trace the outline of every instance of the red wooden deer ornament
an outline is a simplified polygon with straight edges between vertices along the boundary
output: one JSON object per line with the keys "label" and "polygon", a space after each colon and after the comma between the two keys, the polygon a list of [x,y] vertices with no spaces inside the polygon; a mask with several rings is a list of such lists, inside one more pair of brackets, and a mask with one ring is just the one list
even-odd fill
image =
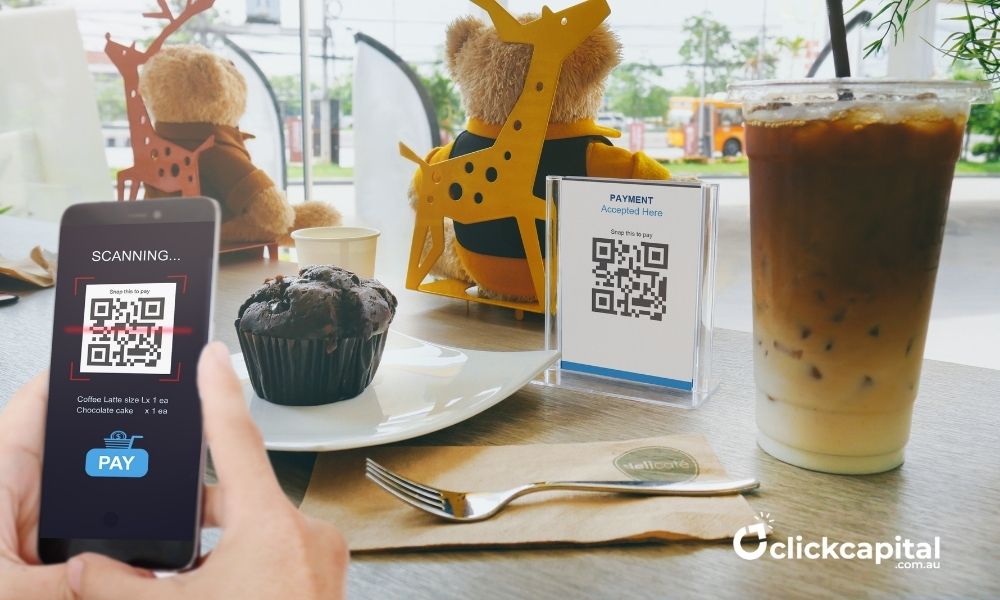
{"label": "red wooden deer ornament", "polygon": [[117,177],[117,200],[125,200],[125,181],[130,182],[128,200],[137,200],[140,184],[153,187],[167,193],[179,193],[183,196],[195,196],[200,195],[199,154],[214,145],[215,139],[212,135],[195,150],[190,151],[158,136],[153,127],[144,101],[139,91],[139,69],[160,49],[167,38],[195,15],[211,8],[216,0],[187,0],[181,13],[175,17],[165,0],[157,0],[161,12],[144,13],[144,18],[165,19],[169,22],[145,51],[137,51],[134,41],[130,47],[112,41],[110,33],[106,34],[105,52],[123,77],[133,156],[133,166],[119,171]]}

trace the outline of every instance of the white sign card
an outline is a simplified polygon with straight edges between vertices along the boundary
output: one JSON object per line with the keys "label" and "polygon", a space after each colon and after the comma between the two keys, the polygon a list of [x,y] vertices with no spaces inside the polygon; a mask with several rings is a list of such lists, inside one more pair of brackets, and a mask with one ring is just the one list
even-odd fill
{"label": "white sign card", "polygon": [[562,373],[571,372],[693,393],[699,387],[699,344],[705,343],[705,323],[710,327],[711,294],[712,252],[714,241],[714,206],[706,206],[716,198],[697,182],[655,182],[585,178],[564,178],[552,181],[557,199],[558,257],[557,321]]}

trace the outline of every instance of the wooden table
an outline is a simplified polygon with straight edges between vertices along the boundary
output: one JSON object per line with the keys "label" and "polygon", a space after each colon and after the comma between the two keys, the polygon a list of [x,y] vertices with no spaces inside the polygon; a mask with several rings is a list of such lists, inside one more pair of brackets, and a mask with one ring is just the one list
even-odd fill
{"label": "wooden table", "polygon": [[[419,444],[505,444],[570,442],[620,439],[692,432],[704,433],[731,474],[758,476],[763,487],[749,499],[754,510],[769,512],[776,523],[772,541],[801,535],[804,541],[893,541],[896,534],[919,542],[942,538],[939,570],[907,570],[855,560],[741,560],[728,543],[677,543],[661,545],[486,551],[406,552],[354,556],[350,574],[350,595],[357,598],[487,598],[764,597],[872,597],[906,595],[926,597],[1000,597],[1000,577],[995,550],[1000,530],[997,502],[1000,497],[1000,410],[1000,372],[926,360],[905,466],[892,472],[856,478],[815,473],[786,465],[759,451],[754,442],[751,342],[749,334],[722,330],[716,334],[715,361],[723,376],[720,390],[700,409],[688,411],[530,385],[497,406],[464,423],[413,441]],[[19,304],[0,308],[0,405],[31,375],[47,367],[53,290],[25,291]],[[514,345],[534,332],[531,319],[518,324],[508,312],[471,307],[449,300],[421,301],[417,309],[402,311],[396,329],[444,342],[465,336],[467,345]],[[241,300],[265,277],[296,270],[293,264],[228,257],[221,265],[216,313],[217,335],[235,351],[238,347],[230,323]],[[55,249],[54,225],[0,217],[0,255],[24,255],[36,242]],[[271,460],[286,492],[296,502],[302,498],[316,455],[272,452]]]}

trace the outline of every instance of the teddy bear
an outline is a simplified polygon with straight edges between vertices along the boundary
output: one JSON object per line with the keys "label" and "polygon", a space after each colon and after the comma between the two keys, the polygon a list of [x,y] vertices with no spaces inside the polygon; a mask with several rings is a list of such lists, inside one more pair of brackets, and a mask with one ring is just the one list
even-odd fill
{"label": "teddy bear", "polygon": [[[254,165],[243,141],[254,137],[240,130],[238,124],[246,109],[247,84],[233,63],[196,44],[183,44],[164,47],[150,58],[141,72],[139,88],[149,110],[158,135],[189,150],[197,148],[211,135],[215,136],[215,145],[200,153],[199,168],[202,194],[218,200],[222,211],[221,240],[233,242],[289,241],[288,234],[295,229],[341,224],[341,214],[328,204],[313,201],[292,206],[266,173]],[[145,197],[162,197],[168,195],[147,184]]]}
{"label": "teddy bear", "polygon": [[[609,139],[620,137],[620,132],[598,125],[595,120],[602,103],[607,77],[621,59],[621,45],[617,36],[602,23],[565,60],[561,71],[532,194],[540,199],[545,199],[545,178],[550,175],[640,179],[667,179],[671,176],[665,167],[645,154],[614,146]],[[468,117],[466,128],[448,145],[433,149],[425,159],[431,164],[492,146],[522,91],[532,54],[531,45],[502,42],[495,28],[474,17],[463,17],[452,22],[447,29],[445,50],[447,67],[461,94]],[[479,294],[489,297],[530,302],[536,299],[518,228],[512,218],[472,224],[445,221],[445,250],[430,273],[435,276],[460,280],[479,287]],[[410,189],[410,206],[415,206],[421,175],[418,169]],[[534,13],[518,17],[523,24],[539,17]],[[540,242],[544,236],[544,223],[539,223]]]}

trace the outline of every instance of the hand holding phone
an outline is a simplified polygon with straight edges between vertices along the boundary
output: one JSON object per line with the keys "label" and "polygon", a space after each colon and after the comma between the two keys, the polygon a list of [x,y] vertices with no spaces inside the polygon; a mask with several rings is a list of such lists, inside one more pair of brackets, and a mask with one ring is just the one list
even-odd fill
{"label": "hand holding phone", "polygon": [[43,563],[60,563],[81,552],[97,552],[139,567],[167,570],[188,568],[198,555],[201,492],[204,464],[204,443],[194,368],[200,352],[209,340],[218,249],[219,207],[209,197],[75,204],[64,212],[61,223],[43,465],[37,554]]}
{"label": "hand holding phone", "polygon": [[0,599],[61,598],[120,598],[177,599],[223,597],[258,598],[293,597],[305,600],[343,597],[348,555],[345,543],[333,525],[302,516],[285,497],[275,479],[258,432],[245,407],[243,396],[224,345],[213,343],[202,354],[198,370],[198,386],[202,400],[206,434],[220,482],[205,492],[205,525],[225,528],[219,546],[195,569],[170,578],[154,579],[151,573],[93,553],[76,556],[67,564],[39,566],[33,543],[38,522],[38,490],[46,398],[46,374],[42,374],[23,387],[0,413],[0,480],[10,483],[0,489]]}
{"label": "hand holding phone", "polygon": [[82,598],[114,598],[177,599],[228,597],[248,599],[291,598],[307,600],[343,597],[348,555],[346,543],[332,524],[301,515],[285,496],[275,478],[260,435],[247,410],[242,389],[234,373],[226,347],[216,342],[205,348],[198,366],[198,386],[202,399],[205,433],[220,484],[205,489],[205,526],[222,526],[223,536],[214,551],[195,569],[166,579],[155,579],[147,572],[92,553],[72,558],[67,566],[71,588]]}

